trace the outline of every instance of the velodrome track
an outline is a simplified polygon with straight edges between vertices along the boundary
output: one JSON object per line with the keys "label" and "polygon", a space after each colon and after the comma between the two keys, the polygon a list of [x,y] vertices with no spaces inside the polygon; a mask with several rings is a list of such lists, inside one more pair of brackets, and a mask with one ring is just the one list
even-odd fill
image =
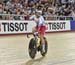
{"label": "velodrome track", "polygon": [[27,38],[26,35],[21,35],[7,36],[0,36],[0,65],[75,65],[75,32],[65,32],[67,33],[63,32],[65,33],[50,33],[46,34],[46,37],[48,41],[48,52],[46,56],[47,57],[41,57],[40,53],[37,54],[35,59],[33,60],[29,57],[28,52],[28,48],[29,40],[32,38],[32,35],[30,35],[31,38]]}

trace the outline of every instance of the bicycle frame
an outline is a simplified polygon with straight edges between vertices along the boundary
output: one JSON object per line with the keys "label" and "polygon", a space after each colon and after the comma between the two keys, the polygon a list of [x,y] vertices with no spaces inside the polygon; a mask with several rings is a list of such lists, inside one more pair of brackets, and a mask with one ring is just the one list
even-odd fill
{"label": "bicycle frame", "polygon": [[37,47],[40,46],[40,41],[41,41],[38,35],[38,33],[36,33],[35,35],[34,33],[34,38],[36,41],[36,45]]}

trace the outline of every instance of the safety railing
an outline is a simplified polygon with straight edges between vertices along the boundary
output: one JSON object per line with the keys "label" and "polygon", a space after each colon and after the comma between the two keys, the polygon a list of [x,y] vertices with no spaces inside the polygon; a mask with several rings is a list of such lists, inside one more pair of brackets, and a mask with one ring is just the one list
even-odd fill
{"label": "safety railing", "polygon": [[[8,14],[0,14],[0,20],[29,20],[29,17],[31,16],[27,15],[20,15]],[[75,17],[73,16],[52,16],[46,15],[45,17],[44,15],[45,20],[75,20]]]}

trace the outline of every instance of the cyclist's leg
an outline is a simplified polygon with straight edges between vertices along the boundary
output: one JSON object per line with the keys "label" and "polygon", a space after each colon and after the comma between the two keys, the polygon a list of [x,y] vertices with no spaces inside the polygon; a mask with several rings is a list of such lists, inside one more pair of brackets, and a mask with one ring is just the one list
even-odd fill
{"label": "cyclist's leg", "polygon": [[34,34],[37,30],[35,25],[32,29],[32,33],[34,36]]}
{"label": "cyclist's leg", "polygon": [[44,38],[46,27],[45,26],[41,26],[40,32],[40,36],[41,42],[42,44],[46,43],[44,42]]}
{"label": "cyclist's leg", "polygon": [[44,39],[45,31],[42,27],[41,29],[40,34],[41,43],[43,44],[44,43]]}
{"label": "cyclist's leg", "polygon": [[45,43],[44,38],[46,27],[45,26],[41,26],[40,31],[40,37],[42,46],[42,50],[43,52],[41,53],[45,52],[45,44],[44,46]]}
{"label": "cyclist's leg", "polygon": [[32,33],[33,33],[37,30],[36,29],[34,26],[32,29]]}

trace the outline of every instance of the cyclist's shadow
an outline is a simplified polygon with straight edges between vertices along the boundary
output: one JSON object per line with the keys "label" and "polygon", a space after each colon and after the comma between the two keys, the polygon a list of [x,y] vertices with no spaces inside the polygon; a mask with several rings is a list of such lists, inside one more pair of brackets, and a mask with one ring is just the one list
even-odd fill
{"label": "cyclist's shadow", "polygon": [[23,65],[32,65],[36,62],[40,62],[44,57],[41,57],[37,59],[33,59],[28,61]]}

